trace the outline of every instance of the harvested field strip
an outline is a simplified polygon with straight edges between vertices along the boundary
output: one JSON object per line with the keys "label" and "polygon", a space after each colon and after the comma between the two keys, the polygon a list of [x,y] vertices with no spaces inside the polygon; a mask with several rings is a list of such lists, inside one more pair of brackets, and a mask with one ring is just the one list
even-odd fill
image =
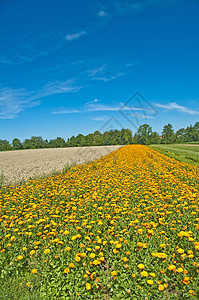
{"label": "harvested field strip", "polygon": [[144,146],[131,145],[121,148],[96,161],[73,167],[64,173],[41,180],[29,180],[26,185],[19,187],[10,186],[4,189],[0,196],[0,263],[1,277],[0,286],[16,276],[23,278],[28,278],[28,284],[38,289],[42,299],[147,299],[195,299],[198,292],[199,256],[199,248],[198,233],[199,228],[198,207],[199,194],[198,187],[198,167],[179,162]]}
{"label": "harvested field strip", "polygon": [[2,180],[4,184],[12,183],[13,184],[17,184],[23,182],[31,177],[44,176],[61,171],[62,171],[70,166],[84,163],[98,159],[117,149],[122,146],[93,146],[91,147],[75,147],[48,149],[39,149],[21,150],[0,152],[0,173]]}

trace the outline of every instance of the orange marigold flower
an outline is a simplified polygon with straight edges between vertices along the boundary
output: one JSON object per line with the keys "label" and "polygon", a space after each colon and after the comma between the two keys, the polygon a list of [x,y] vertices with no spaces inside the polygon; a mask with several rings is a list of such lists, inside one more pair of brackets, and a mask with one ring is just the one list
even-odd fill
{"label": "orange marigold flower", "polygon": [[90,258],[94,258],[96,256],[95,253],[91,253],[89,256]]}
{"label": "orange marigold flower", "polygon": [[89,290],[91,289],[91,284],[90,283],[86,283],[86,289]]}
{"label": "orange marigold flower", "polygon": [[22,260],[23,258],[22,254],[21,256],[20,254],[17,258],[17,260]]}
{"label": "orange marigold flower", "polygon": [[178,273],[182,273],[183,272],[183,268],[179,268],[176,270]]}
{"label": "orange marigold flower", "polygon": [[37,272],[37,269],[33,269],[30,271],[34,274],[38,273]]}
{"label": "orange marigold flower", "polygon": [[145,277],[149,276],[148,275],[148,272],[144,271],[143,270],[140,274]]}
{"label": "orange marigold flower", "polygon": [[70,269],[69,271],[69,268],[66,268],[64,271],[64,273],[67,273],[65,274],[69,273]]}
{"label": "orange marigold flower", "polygon": [[175,271],[176,268],[175,265],[171,265],[167,268],[171,271]]}
{"label": "orange marigold flower", "polygon": [[158,289],[159,291],[163,291],[164,290],[164,286],[163,285],[159,285]]}
{"label": "orange marigold flower", "polygon": [[44,252],[46,254],[50,253],[50,249],[45,249]]}
{"label": "orange marigold flower", "polygon": [[75,259],[76,262],[78,262],[82,259],[78,256],[76,256]]}
{"label": "orange marigold flower", "polygon": [[138,268],[140,269],[144,269],[145,268],[144,264],[138,264]]}
{"label": "orange marigold flower", "polygon": [[121,259],[124,261],[122,262],[127,262],[129,260],[125,257]]}
{"label": "orange marigold flower", "polygon": [[176,251],[180,254],[183,254],[184,252],[185,251],[181,248],[180,248]]}
{"label": "orange marigold flower", "polygon": [[117,275],[117,271],[112,271],[111,274],[112,276],[116,276]]}
{"label": "orange marigold flower", "polygon": [[153,285],[153,280],[147,280],[147,284],[152,285]]}

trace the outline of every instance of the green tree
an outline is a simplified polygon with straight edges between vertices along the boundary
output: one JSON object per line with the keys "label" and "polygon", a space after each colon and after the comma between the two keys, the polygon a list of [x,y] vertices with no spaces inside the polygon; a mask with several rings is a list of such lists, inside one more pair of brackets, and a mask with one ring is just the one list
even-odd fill
{"label": "green tree", "polygon": [[174,143],[175,139],[174,131],[172,126],[169,122],[169,124],[164,126],[163,129],[162,134],[162,138],[161,143],[166,144],[170,144]]}
{"label": "green tree", "polygon": [[156,132],[152,132],[150,136],[150,144],[159,144],[161,140],[158,133]]}
{"label": "green tree", "polygon": [[131,144],[132,142],[132,131],[129,129],[122,129],[121,132],[121,144],[124,145]]}
{"label": "green tree", "polygon": [[12,149],[16,150],[23,149],[23,145],[22,144],[18,138],[14,138],[12,142]]}
{"label": "green tree", "polygon": [[185,142],[186,132],[187,131],[183,128],[182,128],[178,130],[177,130],[175,134],[175,142],[177,143],[181,143]]}
{"label": "green tree", "polygon": [[9,141],[5,140],[0,140],[0,151],[4,151],[11,150],[11,144],[10,146]]}
{"label": "green tree", "polygon": [[137,131],[138,137],[138,142],[139,144],[143,144],[145,145],[150,144],[150,139],[152,131],[151,125],[150,127],[148,124],[142,124],[144,125],[140,125],[139,129],[138,127],[138,133]]}
{"label": "green tree", "polygon": [[97,131],[96,130],[93,134],[93,146],[98,146],[103,145],[103,136],[101,132]]}

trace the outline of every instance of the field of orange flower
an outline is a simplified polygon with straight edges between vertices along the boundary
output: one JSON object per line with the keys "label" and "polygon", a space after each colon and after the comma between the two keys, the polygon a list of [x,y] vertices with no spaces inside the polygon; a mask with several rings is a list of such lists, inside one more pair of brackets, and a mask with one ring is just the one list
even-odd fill
{"label": "field of orange flower", "polygon": [[29,180],[26,185],[5,187],[0,193],[0,258],[1,284],[11,278],[28,278],[25,287],[31,291],[36,286],[42,299],[148,299],[197,299],[199,288],[197,284],[199,280],[199,247],[198,232],[199,228],[198,205],[199,196],[198,185],[198,167],[179,162],[144,146],[130,145],[119,149],[96,161],[86,164],[74,167],[64,173],[41,180]]}

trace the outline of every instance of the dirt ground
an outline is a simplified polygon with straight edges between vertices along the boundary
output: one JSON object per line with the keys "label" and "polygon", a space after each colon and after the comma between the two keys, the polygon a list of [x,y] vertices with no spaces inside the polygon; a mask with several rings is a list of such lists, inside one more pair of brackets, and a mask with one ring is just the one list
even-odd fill
{"label": "dirt ground", "polygon": [[116,150],[122,146],[115,145],[117,146],[103,146],[81,147],[56,148],[44,149],[39,149],[21,150],[0,152],[0,180],[4,184],[12,183],[13,184],[19,183],[20,181],[25,180],[31,177],[40,176],[63,170],[67,166],[85,163],[91,161],[95,160],[106,155],[111,152]]}

